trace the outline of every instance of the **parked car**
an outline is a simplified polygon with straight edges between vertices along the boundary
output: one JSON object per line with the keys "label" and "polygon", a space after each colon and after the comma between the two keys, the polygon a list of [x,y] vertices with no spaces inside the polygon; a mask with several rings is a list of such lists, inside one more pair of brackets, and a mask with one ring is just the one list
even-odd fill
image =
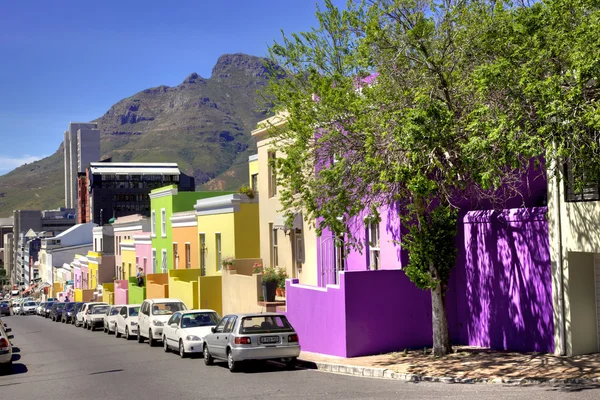
{"label": "parked car", "polygon": [[40,302],[36,308],[36,314],[39,316],[41,316],[43,311],[45,307],[46,302]]}
{"label": "parked car", "polygon": [[90,308],[95,305],[101,304],[104,305],[108,305],[107,303],[97,302],[85,302],[82,307],[76,315],[76,320],[75,325],[79,327],[80,326],[84,328],[85,329],[87,329],[86,316],[88,316],[90,311]]}
{"label": "parked car", "polygon": [[52,308],[55,303],[56,302],[46,302],[45,308],[43,312],[43,315],[45,318],[49,318],[50,316],[50,312]]}
{"label": "parked car", "polygon": [[2,372],[11,372],[12,368],[12,345],[10,341],[13,337],[11,333],[11,329],[5,326],[5,324],[0,320],[0,369],[5,370]]}
{"label": "parked car", "polygon": [[139,343],[142,343],[146,337],[150,346],[154,346],[158,340],[162,340],[163,334],[163,326],[175,312],[187,310],[187,308],[181,300],[172,298],[163,298],[161,299],[145,299],[140,308],[138,334],[137,338]]}
{"label": "parked car", "polygon": [[136,304],[138,305],[126,305],[122,307],[116,319],[116,325],[115,336],[118,338],[124,335],[125,339],[128,340],[133,336],[131,335],[137,335],[138,329],[138,318],[140,307],[142,305]]}
{"label": "parked car", "polygon": [[84,302],[77,302],[76,304],[75,302],[75,307],[73,313],[73,315],[70,320],[72,325],[76,325],[77,317],[78,314],[82,309],[85,304]]}
{"label": "parked car", "polygon": [[108,308],[105,315],[104,320],[104,332],[110,334],[116,332],[116,318],[120,311],[123,306],[121,305],[113,305]]}
{"label": "parked car", "polygon": [[285,363],[287,368],[293,368],[300,353],[300,347],[297,333],[283,314],[277,313],[261,313],[259,314],[233,314],[225,316],[216,327],[211,328],[211,333],[206,335],[203,348],[205,365],[211,365],[215,359],[227,360],[228,366],[231,372],[237,371],[241,362],[249,360],[259,360],[280,359]]}
{"label": "parked car", "polygon": [[67,302],[62,312],[60,321],[63,323],[70,323],[70,321],[73,317],[74,315],[73,313],[75,309],[76,303],[74,302]]}
{"label": "parked car", "polygon": [[49,317],[53,322],[59,322],[62,317],[62,312],[65,306],[65,302],[55,302],[52,306],[50,310]]}
{"label": "parked car", "polygon": [[11,314],[9,303],[7,301],[4,301],[0,302],[0,316],[6,315],[4,316],[10,316]]}
{"label": "parked car", "polygon": [[13,315],[17,315],[19,313],[22,301],[22,299],[20,298],[14,298],[11,302],[12,313]]}
{"label": "parked car", "polygon": [[107,304],[105,305],[95,305],[90,308],[90,312],[87,316],[87,329],[94,331],[98,327],[104,327],[104,321],[106,313],[110,306]]}
{"label": "parked car", "polygon": [[29,301],[22,303],[22,304],[19,311],[19,315],[26,315],[35,314],[37,306],[37,304],[33,301]]}
{"label": "parked car", "polygon": [[167,352],[171,349],[177,349],[181,358],[191,353],[199,353],[203,352],[203,341],[205,336],[211,332],[211,328],[217,325],[220,320],[218,313],[213,310],[207,309],[205,310],[194,310],[182,311],[174,313],[169,320],[163,327],[163,343],[164,351]]}

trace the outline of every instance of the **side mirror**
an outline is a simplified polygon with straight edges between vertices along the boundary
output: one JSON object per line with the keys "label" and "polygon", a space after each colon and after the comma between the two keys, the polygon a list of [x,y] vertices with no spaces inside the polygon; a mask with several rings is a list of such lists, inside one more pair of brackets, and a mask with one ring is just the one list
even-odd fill
{"label": "side mirror", "polygon": [[177,324],[174,323],[170,325],[171,328],[176,329],[178,328]]}
{"label": "side mirror", "polygon": [[214,334],[216,330],[216,327],[211,327],[211,332]]}

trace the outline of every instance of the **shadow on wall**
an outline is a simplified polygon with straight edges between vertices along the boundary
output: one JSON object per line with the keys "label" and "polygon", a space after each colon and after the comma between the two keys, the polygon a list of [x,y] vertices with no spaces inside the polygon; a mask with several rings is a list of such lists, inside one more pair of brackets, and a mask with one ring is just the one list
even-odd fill
{"label": "shadow on wall", "polygon": [[495,211],[472,211],[463,216],[457,239],[459,254],[456,267],[452,273],[448,290],[447,305],[451,337],[454,343],[487,347],[503,350],[554,352],[554,334],[552,292],[552,280],[548,226],[545,216],[547,208],[536,208]]}

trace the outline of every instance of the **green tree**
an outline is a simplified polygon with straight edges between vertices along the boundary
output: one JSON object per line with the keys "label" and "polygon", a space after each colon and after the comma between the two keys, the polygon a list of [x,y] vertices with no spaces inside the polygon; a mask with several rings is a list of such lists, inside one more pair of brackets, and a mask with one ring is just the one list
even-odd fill
{"label": "green tree", "polygon": [[[581,155],[595,155],[599,144],[594,141],[599,119],[597,109],[599,52],[585,52],[586,46],[597,50],[599,29],[596,1],[551,0],[530,4],[479,0],[375,0],[359,4],[350,1],[344,11],[326,1],[325,9],[316,11],[318,26],[307,32],[285,35],[270,48],[271,59],[285,70],[288,79],[271,81],[264,95],[284,114],[288,124],[270,129],[275,146],[288,156],[276,160],[281,200],[290,217],[294,210],[303,210],[309,221],[320,221],[317,230],[330,229],[336,234],[345,234],[348,246],[361,250],[363,243],[352,225],[365,217],[376,218],[382,206],[397,207],[408,234],[402,237],[401,245],[410,252],[406,273],[417,286],[431,291],[432,301],[434,355],[443,355],[451,350],[445,308],[445,293],[450,272],[456,261],[456,211],[462,201],[484,200],[500,207],[508,197],[515,196],[532,157],[546,154],[579,161]],[[376,70],[376,81],[368,76]]]}

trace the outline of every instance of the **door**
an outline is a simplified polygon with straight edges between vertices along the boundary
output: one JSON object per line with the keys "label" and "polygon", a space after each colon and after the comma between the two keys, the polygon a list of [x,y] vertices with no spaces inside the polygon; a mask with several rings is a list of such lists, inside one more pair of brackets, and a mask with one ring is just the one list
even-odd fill
{"label": "door", "polygon": [[[163,330],[167,339],[167,343],[172,346],[178,345],[178,335],[177,335],[179,328],[179,324],[181,320],[181,313],[175,313],[169,320]],[[176,327],[172,327],[172,325],[175,326]]]}
{"label": "door", "polygon": [[220,358],[225,358],[225,347],[223,346],[225,334],[224,333],[224,328],[228,321],[230,317],[224,317],[220,322],[215,328],[215,333],[211,336],[211,340],[209,343],[209,348],[213,356]]}
{"label": "door", "polygon": [[141,307],[139,315],[139,319],[138,324],[139,333],[141,336],[145,336],[148,334],[148,330],[149,326],[147,326],[147,325],[149,318],[148,316],[149,304],[148,302],[144,302]]}
{"label": "door", "polygon": [[226,352],[227,346],[230,342],[234,340],[233,337],[233,332],[237,317],[233,316],[230,316],[224,328],[223,336],[222,341],[223,352],[224,356],[226,356]]}
{"label": "door", "polygon": [[126,321],[125,321],[127,314],[127,307],[123,306],[125,307],[122,307],[118,314],[116,318],[117,322],[116,323],[116,330],[121,333],[125,333],[125,325]]}

